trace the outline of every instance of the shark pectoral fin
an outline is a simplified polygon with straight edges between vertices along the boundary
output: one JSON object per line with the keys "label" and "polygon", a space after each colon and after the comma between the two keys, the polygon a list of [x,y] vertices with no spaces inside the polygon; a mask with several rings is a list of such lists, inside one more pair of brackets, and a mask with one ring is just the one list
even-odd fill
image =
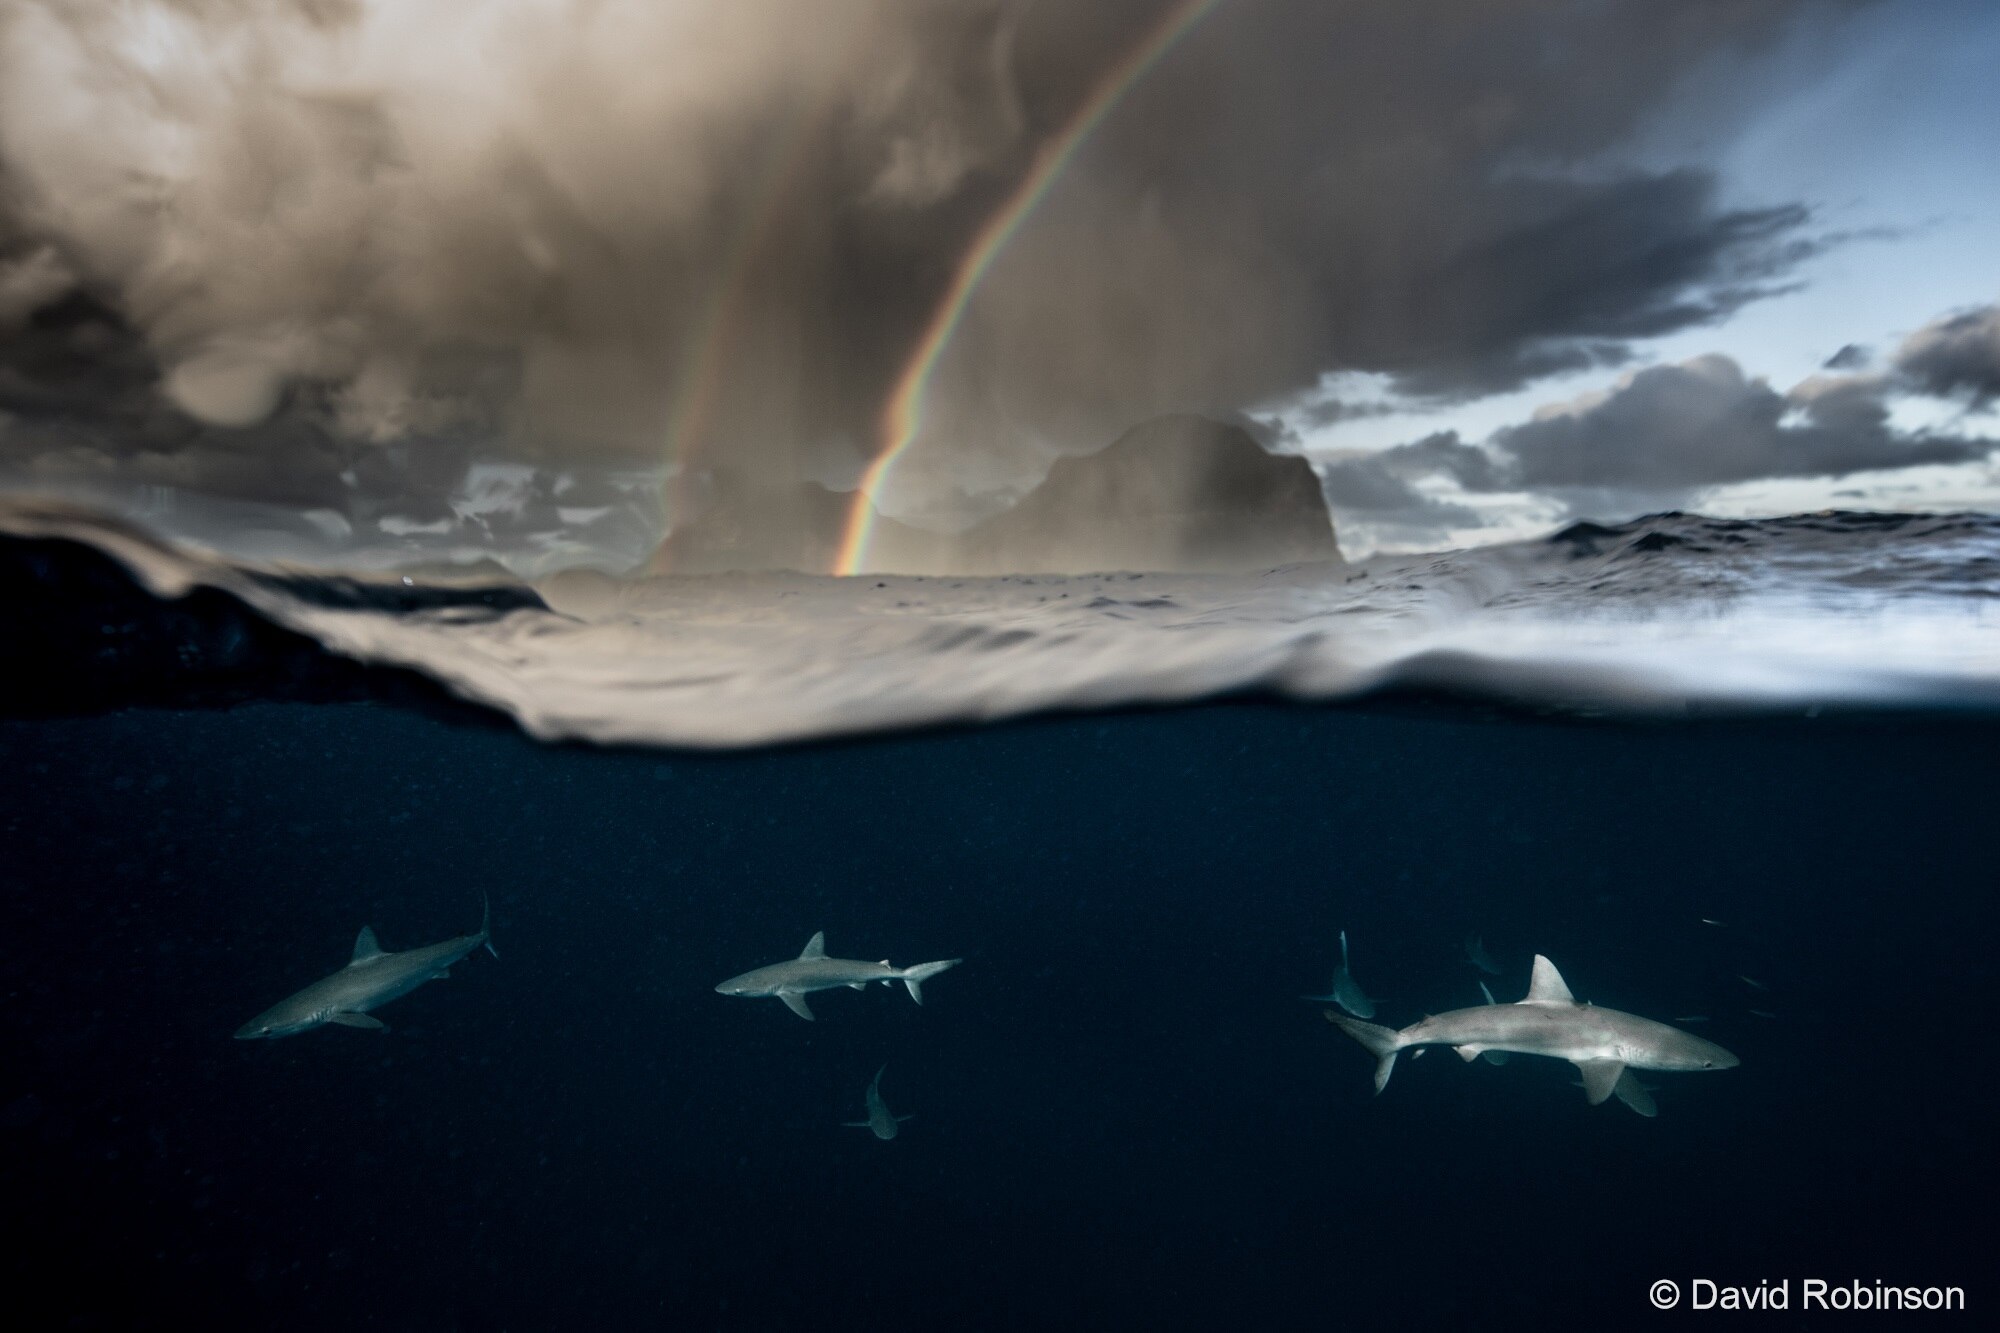
{"label": "shark pectoral fin", "polygon": [[1534,959],[1530,990],[1522,1003],[1558,1004],[1569,1005],[1576,1003],[1574,997],[1552,962],[1544,956],[1537,954]]}
{"label": "shark pectoral fin", "polygon": [[1574,1061],[1580,1073],[1589,1103],[1594,1106],[1602,1103],[1612,1094],[1624,1072],[1624,1063],[1614,1060]]}
{"label": "shark pectoral fin", "polygon": [[369,1015],[363,1013],[343,1012],[330,1015],[327,1021],[340,1025],[364,1029],[388,1031],[387,1025]]}
{"label": "shark pectoral fin", "polygon": [[451,974],[449,968],[445,968],[439,970],[432,975],[432,980],[448,979]]}
{"label": "shark pectoral fin", "polygon": [[1639,1115],[1649,1118],[1657,1117],[1657,1106],[1647,1085],[1642,1084],[1629,1069],[1621,1074],[1614,1088],[1617,1098]]}
{"label": "shark pectoral fin", "polygon": [[803,995],[790,992],[780,992],[779,997],[789,1009],[800,1017],[808,1021],[813,1021],[815,1017],[808,1005]]}
{"label": "shark pectoral fin", "polygon": [[370,962],[382,956],[385,952],[380,946],[375,933],[371,927],[364,926],[358,934],[349,966]]}
{"label": "shark pectoral fin", "polygon": [[1477,1060],[1484,1052],[1484,1048],[1470,1044],[1455,1046],[1454,1049],[1464,1061],[1469,1063]]}

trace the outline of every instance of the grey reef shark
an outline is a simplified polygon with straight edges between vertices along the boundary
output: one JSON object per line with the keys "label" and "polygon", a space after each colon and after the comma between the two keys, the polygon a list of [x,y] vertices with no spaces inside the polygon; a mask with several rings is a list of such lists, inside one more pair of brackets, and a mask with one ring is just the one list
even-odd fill
{"label": "grey reef shark", "polygon": [[898,1137],[900,1123],[913,1119],[912,1115],[899,1116],[892,1114],[880,1094],[879,1087],[882,1075],[886,1070],[885,1064],[874,1077],[866,1093],[866,1107],[867,1117],[864,1121],[844,1122],[844,1127],[870,1129],[879,1140],[887,1141]]}
{"label": "grey reef shark", "polygon": [[1327,994],[1301,997],[1311,1002],[1336,1004],[1357,1018],[1372,1019],[1376,1011],[1376,1001],[1363,990],[1351,973],[1346,932],[1340,931],[1341,959]]}
{"label": "grey reef shark", "polygon": [[293,994],[250,1021],[234,1034],[238,1040],[286,1037],[329,1023],[365,1029],[388,1030],[369,1012],[407,994],[427,982],[448,976],[450,967],[483,946],[498,959],[490,940],[490,909],[483,901],[482,922],[477,932],[404,952],[383,951],[372,928],[365,926],[359,932],[350,961],[343,969]]}
{"label": "grey reef shark", "polygon": [[776,997],[801,1018],[811,1021],[815,1017],[804,997],[810,993],[844,987],[863,991],[869,983],[902,981],[915,1003],[923,1004],[921,983],[958,964],[963,959],[948,959],[898,969],[885,960],[871,962],[827,957],[823,932],[815,933],[797,958],[761,967],[721,982],[715,988],[718,993],[748,998]]}
{"label": "grey reef shark", "polygon": [[1487,1004],[1428,1017],[1400,1031],[1364,1022],[1332,1009],[1324,1010],[1326,1018],[1358,1041],[1378,1059],[1374,1082],[1378,1093],[1387,1085],[1401,1051],[1448,1045],[1469,1062],[1489,1053],[1506,1052],[1568,1060],[1576,1065],[1590,1104],[1597,1105],[1614,1094],[1642,1116],[1655,1113],[1650,1091],[1630,1071],[1684,1072],[1727,1069],[1739,1065],[1739,1058],[1718,1045],[1671,1026],[1617,1010],[1577,1002],[1552,962],[1537,954],[1527,997],[1515,1004]]}

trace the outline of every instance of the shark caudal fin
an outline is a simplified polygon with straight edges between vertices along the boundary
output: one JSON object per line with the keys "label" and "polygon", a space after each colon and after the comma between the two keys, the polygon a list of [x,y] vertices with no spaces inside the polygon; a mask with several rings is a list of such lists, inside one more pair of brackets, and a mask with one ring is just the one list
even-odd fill
{"label": "shark caudal fin", "polygon": [[921,983],[945,971],[963,961],[962,959],[950,959],[917,965],[904,969],[896,974],[904,983],[912,999],[919,1005],[923,1003]]}
{"label": "shark caudal fin", "polygon": [[1481,970],[1491,975],[1502,975],[1502,969],[1494,963],[1484,947],[1482,936],[1467,936],[1465,942],[1465,950],[1468,961]]}
{"label": "shark caudal fin", "polygon": [[1349,1017],[1335,1010],[1323,1010],[1326,1019],[1355,1039],[1377,1057],[1378,1062],[1375,1074],[1375,1089],[1378,1094],[1386,1087],[1394,1068],[1398,1052],[1401,1048],[1399,1034],[1391,1029]]}
{"label": "shark caudal fin", "polygon": [[[1338,1005],[1346,1010],[1346,1005],[1340,1001],[1340,981],[1348,972],[1348,933],[1343,930],[1340,934],[1340,969],[1334,973],[1334,985],[1323,995],[1300,995],[1299,999],[1311,1005]],[[1372,1013],[1364,1013],[1364,1019],[1372,1019]]]}

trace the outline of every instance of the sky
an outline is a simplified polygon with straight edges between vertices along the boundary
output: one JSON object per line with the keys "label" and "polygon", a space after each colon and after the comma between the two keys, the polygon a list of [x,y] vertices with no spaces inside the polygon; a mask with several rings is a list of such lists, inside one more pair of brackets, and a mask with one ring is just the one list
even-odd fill
{"label": "sky", "polygon": [[242,554],[351,565],[497,560],[518,572],[641,565],[671,525],[717,525],[753,566],[865,477],[882,513],[949,532],[1016,503],[1064,456],[1093,452],[1152,416],[1201,411],[1314,462],[1348,554],[1475,544],[1674,507],[1745,516],[1815,509],[2000,507],[2000,179],[1982,144],[2000,115],[2000,10],[1977,0],[1669,0],[1633,7],[1550,0],[1349,1],[1195,0],[832,0],[804,11],[784,0],[494,0],[477,8],[377,0],[0,0],[0,488],[111,503],[170,533]]}
{"label": "sky", "polygon": [[[2000,6],[1934,0],[1865,6],[1843,22],[1800,25],[1751,69],[1751,106],[1715,111],[1703,98],[1735,70],[1692,71],[1686,88],[1633,138],[1630,159],[1665,167],[1691,161],[1711,162],[1723,200],[1742,208],[1796,201],[1811,207],[1814,226],[1844,238],[1792,269],[1787,291],[1743,306],[1724,320],[1687,327],[1633,346],[1634,364],[1670,367],[1720,355],[1784,392],[1811,380],[1846,348],[1888,358],[1908,338],[1950,314],[1990,307],[2000,294],[2000,177],[1975,126],[2000,123]],[[2000,471],[1984,456],[1956,465],[1923,464],[1847,474],[1769,476],[1696,489],[1693,494],[1576,496],[1468,491],[1435,472],[1421,484],[1467,521],[1381,522],[1382,510],[1359,507],[1343,514],[1342,537],[1349,551],[1428,549],[1530,535],[1573,517],[1619,520],[1667,503],[1736,518],[1820,509],[2000,509]],[[1563,376],[1464,403],[1400,402],[1378,376],[1329,375],[1327,393],[1401,408],[1320,428],[1297,421],[1298,446],[1326,468],[1444,432],[1481,444],[1543,411],[1615,392],[1634,366]],[[1891,392],[1885,398],[1894,420],[1908,432],[1935,431],[1989,440],[2000,433],[1990,396]]]}

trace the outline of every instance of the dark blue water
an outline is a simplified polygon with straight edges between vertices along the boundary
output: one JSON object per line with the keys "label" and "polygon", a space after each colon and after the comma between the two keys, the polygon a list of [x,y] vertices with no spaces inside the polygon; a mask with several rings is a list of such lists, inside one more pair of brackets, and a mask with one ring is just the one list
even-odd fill
{"label": "dark blue water", "polygon": [[[1592,725],[1431,713],[1213,706],[702,759],[536,746],[510,733],[370,705],[272,705],[0,723],[0,1176],[11,1235],[0,1262],[10,1305],[40,1303],[74,1328],[771,1328],[1497,1326],[1645,1320],[1654,1277],[1961,1283],[1980,1309],[1991,1246],[1993,1066],[1986,1038],[1994,991],[1993,721],[1932,718]],[[1460,941],[1477,932],[1504,967],[1498,998],[1519,998],[1533,952],[1551,955],[1580,997],[1661,1018],[1699,1014],[1741,1069],[1655,1077],[1659,1119],[1586,1104],[1565,1064],[1406,1061],[1376,1099],[1367,1055],[1295,997],[1323,989],[1344,927],[1357,975],[1396,1025],[1479,998]],[[249,1015],[343,963],[364,922],[393,950],[472,930],[487,891],[502,961],[479,955],[385,1011],[387,1035],[331,1027],[277,1043],[230,1040]],[[724,977],[795,953],[815,929],[839,956],[966,960],[912,1004],[899,988],[816,995],[817,1023],[711,990]],[[879,1064],[889,1105],[915,1118],[891,1144],[844,1127]]]}

